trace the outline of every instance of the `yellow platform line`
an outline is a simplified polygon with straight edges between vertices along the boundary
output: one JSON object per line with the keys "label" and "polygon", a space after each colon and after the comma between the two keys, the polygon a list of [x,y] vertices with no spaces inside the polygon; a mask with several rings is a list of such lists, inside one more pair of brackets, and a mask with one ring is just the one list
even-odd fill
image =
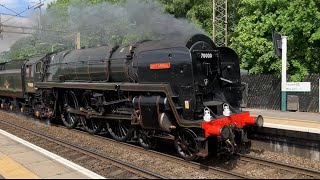
{"label": "yellow platform line", "polygon": [[0,155],[0,175],[6,179],[40,179],[40,177],[39,177],[29,170],[24,167],[20,164],[15,161],[9,157],[5,155]]}

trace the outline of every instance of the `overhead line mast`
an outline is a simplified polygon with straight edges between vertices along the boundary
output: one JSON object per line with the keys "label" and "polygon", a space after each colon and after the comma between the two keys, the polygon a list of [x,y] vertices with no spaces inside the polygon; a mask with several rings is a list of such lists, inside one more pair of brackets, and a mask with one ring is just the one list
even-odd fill
{"label": "overhead line mast", "polygon": [[[45,4],[41,2],[43,1],[41,0],[39,0],[39,6],[38,4],[35,8],[34,6],[34,9],[39,9],[39,22],[38,23],[39,29],[42,29],[42,24],[41,20],[42,12],[41,7]],[[41,38],[42,33],[43,32],[39,31],[40,37]]]}
{"label": "overhead line mast", "polygon": [[0,12],[0,39],[2,40],[3,39],[3,35],[2,22],[2,15]]}
{"label": "overhead line mast", "polygon": [[228,15],[227,6],[228,8],[227,0],[213,0],[213,41],[219,46],[227,46],[228,44],[228,30],[227,32],[228,26]]}

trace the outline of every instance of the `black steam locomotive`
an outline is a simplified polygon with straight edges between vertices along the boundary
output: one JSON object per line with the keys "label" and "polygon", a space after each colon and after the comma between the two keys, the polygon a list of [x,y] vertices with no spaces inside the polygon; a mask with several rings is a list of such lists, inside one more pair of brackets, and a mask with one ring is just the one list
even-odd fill
{"label": "black steam locomotive", "polygon": [[53,120],[60,118],[66,127],[71,128],[81,125],[90,133],[94,134],[98,133],[104,128],[115,139],[119,141],[135,140],[146,148],[152,148],[158,138],[168,138],[174,140],[178,154],[184,159],[191,160],[199,156],[207,156],[208,152],[233,153],[243,144],[247,142],[245,126],[263,126],[263,118],[250,116],[249,112],[241,112],[240,105],[242,98],[239,59],[236,53],[231,49],[224,47],[217,47],[208,36],[198,34],[191,37],[183,38],[173,38],[154,41],[143,41],[131,46],[103,46],[92,48],[53,53],[22,60],[1,64],[0,81],[3,85],[0,89],[1,103],[1,109],[18,109],[22,112],[34,114],[38,118]]}

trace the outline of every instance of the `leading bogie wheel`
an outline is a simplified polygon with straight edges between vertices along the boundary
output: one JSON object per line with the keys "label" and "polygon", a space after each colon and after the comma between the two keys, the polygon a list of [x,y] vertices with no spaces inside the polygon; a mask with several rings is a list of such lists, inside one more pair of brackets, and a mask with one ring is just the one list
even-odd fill
{"label": "leading bogie wheel", "polygon": [[174,144],[179,156],[184,159],[190,161],[194,160],[197,156],[197,154],[199,150],[199,142],[198,142],[196,134],[191,130],[189,129],[182,129],[176,136]]}

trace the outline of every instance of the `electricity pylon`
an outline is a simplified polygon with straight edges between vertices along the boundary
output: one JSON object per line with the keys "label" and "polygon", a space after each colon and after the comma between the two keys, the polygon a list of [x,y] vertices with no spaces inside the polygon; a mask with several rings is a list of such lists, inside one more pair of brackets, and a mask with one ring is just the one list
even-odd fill
{"label": "electricity pylon", "polygon": [[227,31],[228,25],[228,13],[227,9],[228,5],[227,4],[227,0],[213,0],[213,40],[216,44],[218,46],[227,46],[228,44],[228,35]]}

